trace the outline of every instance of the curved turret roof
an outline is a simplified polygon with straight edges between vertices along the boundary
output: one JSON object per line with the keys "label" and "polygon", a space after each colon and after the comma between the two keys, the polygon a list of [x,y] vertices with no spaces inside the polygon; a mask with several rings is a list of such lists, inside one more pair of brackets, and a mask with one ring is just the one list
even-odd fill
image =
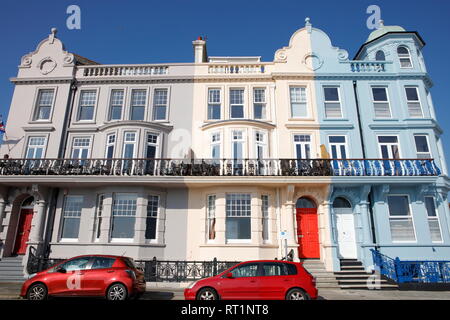
{"label": "curved turret roof", "polygon": [[379,28],[370,33],[370,34],[367,40],[366,39],[366,43],[371,41],[389,32],[404,32],[406,31],[403,27],[399,26],[386,26],[384,25],[382,20],[381,19],[379,23],[380,27]]}

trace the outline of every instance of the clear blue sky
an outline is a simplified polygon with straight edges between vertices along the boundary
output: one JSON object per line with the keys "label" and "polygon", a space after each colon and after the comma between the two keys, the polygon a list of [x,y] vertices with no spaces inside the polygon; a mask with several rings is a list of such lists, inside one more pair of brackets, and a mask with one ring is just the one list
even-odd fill
{"label": "clear blue sky", "polygon": [[[374,1],[358,0],[334,1],[326,0],[316,1],[292,0],[278,1],[264,1],[230,0],[226,1],[204,0],[176,0],[154,1],[130,0],[126,1],[104,0],[76,1],[23,0],[19,1],[2,1],[0,12],[1,47],[0,52],[0,113],[6,119],[13,91],[9,78],[16,75],[21,56],[35,49],[37,44],[48,35],[51,27],[58,27],[58,35],[68,50],[102,63],[142,63],[193,62],[193,53],[191,41],[201,34],[208,37],[208,55],[243,55],[262,56],[262,61],[272,61],[274,53],[278,48],[287,45],[292,33],[303,26],[305,17],[309,16],[313,25],[325,31],[331,38],[334,45],[349,51],[351,58],[370,33],[366,26],[366,10],[369,5],[375,4],[381,7],[381,17],[387,25],[400,25],[410,31],[418,31],[427,43],[424,53],[428,69],[434,83],[432,94],[439,122],[445,133],[443,137],[447,158],[450,159],[450,126],[448,109],[450,86],[450,43],[449,39],[450,25],[450,0]],[[71,3],[81,7],[81,30],[68,30],[66,26],[66,9]]]}

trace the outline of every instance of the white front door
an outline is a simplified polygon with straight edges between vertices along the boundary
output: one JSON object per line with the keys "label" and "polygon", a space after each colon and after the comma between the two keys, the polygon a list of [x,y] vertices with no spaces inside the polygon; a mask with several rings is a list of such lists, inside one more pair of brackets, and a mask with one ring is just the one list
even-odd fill
{"label": "white front door", "polygon": [[351,208],[334,208],[335,212],[337,233],[338,250],[340,258],[347,259],[356,259],[357,257],[356,239],[355,234],[354,220],[354,216]]}

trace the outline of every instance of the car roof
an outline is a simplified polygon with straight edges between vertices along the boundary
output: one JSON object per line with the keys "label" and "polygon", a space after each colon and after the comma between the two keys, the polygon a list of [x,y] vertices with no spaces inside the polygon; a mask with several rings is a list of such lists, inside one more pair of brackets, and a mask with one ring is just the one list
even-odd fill
{"label": "car roof", "polygon": [[240,263],[261,263],[268,262],[285,263],[299,263],[297,262],[282,260],[250,260],[248,261],[244,261]]}
{"label": "car roof", "polygon": [[87,255],[83,255],[75,256],[71,258],[65,259],[68,260],[76,258],[89,257],[96,257],[113,258],[120,258],[131,259],[131,258],[124,256],[111,255],[93,254],[85,254]]}

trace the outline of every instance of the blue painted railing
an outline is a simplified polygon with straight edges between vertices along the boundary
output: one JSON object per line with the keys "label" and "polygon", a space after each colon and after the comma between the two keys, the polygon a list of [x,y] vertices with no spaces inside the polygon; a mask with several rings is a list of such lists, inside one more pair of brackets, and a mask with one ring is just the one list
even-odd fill
{"label": "blue painted railing", "polygon": [[398,257],[393,259],[383,254],[376,250],[371,249],[374,264],[379,270],[380,274],[398,283],[450,283],[450,261],[401,261]]}

